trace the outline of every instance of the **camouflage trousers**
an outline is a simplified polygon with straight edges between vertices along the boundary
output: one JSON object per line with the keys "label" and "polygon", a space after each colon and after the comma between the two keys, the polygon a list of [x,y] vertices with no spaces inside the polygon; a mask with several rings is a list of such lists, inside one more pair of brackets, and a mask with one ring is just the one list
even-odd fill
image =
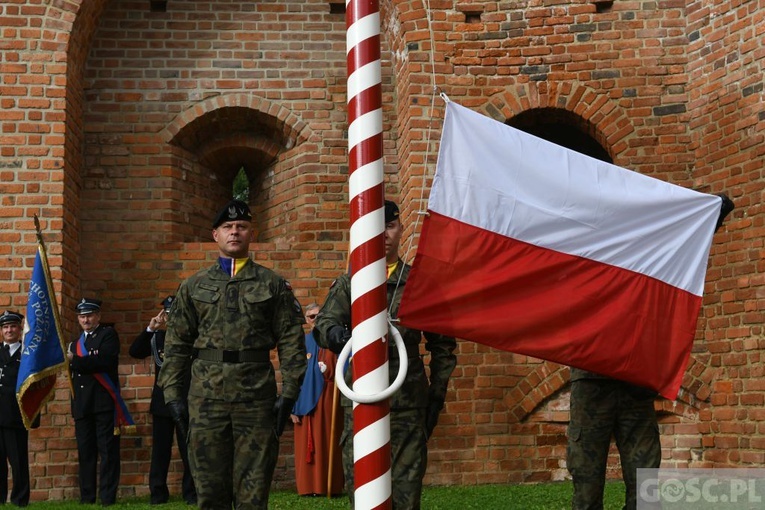
{"label": "camouflage trousers", "polygon": [[[427,467],[427,444],[424,409],[391,410],[390,417],[390,446],[391,450],[392,506],[393,510],[419,510],[422,491],[422,483]],[[352,509],[354,505],[353,422],[352,408],[344,407],[344,430],[340,440],[342,447],[346,491],[350,499]]]}
{"label": "camouflage trousers", "polygon": [[606,467],[611,438],[613,435],[619,452],[626,492],[625,509],[636,509],[637,468],[658,468],[661,460],[661,447],[657,421],[653,403],[654,395],[641,388],[610,379],[582,379],[572,382],[570,421],[568,432],[567,465],[573,479],[574,491],[572,506],[574,510],[601,510],[603,506],[603,493],[606,475]]}
{"label": "camouflage trousers", "polygon": [[274,429],[273,400],[233,403],[190,396],[188,398],[190,416],[188,456],[197,492],[199,509],[231,510],[233,504],[236,509],[267,509],[270,487],[277,460],[279,445]]}

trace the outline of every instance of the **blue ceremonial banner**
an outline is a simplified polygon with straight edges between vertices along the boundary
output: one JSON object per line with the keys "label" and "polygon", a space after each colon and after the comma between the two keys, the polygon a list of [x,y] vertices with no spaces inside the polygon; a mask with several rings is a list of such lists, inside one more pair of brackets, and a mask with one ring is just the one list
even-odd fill
{"label": "blue ceremonial banner", "polygon": [[58,372],[66,368],[62,335],[59,327],[58,312],[44,249],[41,243],[38,248],[28,295],[25,333],[16,390],[17,398],[25,427],[29,429],[45,404],[52,398]]}

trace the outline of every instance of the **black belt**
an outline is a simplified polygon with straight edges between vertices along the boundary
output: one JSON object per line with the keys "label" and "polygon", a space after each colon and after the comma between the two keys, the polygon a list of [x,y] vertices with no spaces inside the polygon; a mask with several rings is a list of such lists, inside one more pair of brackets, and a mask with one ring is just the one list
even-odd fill
{"label": "black belt", "polygon": [[270,350],[247,350],[237,351],[213,349],[199,349],[196,353],[196,358],[202,360],[207,361],[229,363],[264,362],[270,362]]}

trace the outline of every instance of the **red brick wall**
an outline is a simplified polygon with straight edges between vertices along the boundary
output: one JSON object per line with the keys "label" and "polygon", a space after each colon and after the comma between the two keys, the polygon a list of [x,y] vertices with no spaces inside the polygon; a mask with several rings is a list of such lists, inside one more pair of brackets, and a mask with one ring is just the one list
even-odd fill
{"label": "red brick wall", "polygon": [[[166,12],[151,12],[147,1],[64,1],[14,0],[0,5],[0,276],[0,308],[24,308],[35,246],[33,214],[41,218],[67,336],[77,334],[72,305],[83,295],[97,294],[105,300],[104,321],[116,323],[126,353],[128,344],[183,277],[211,262],[209,220],[230,191],[234,175],[243,167],[249,178],[259,237],[254,257],[290,278],[300,302],[323,301],[329,283],[344,268],[348,241],[344,15],[331,13],[326,1],[261,2],[169,0]],[[765,11],[753,2],[619,2],[555,1],[512,3],[395,0],[382,4],[385,192],[401,201],[408,238],[416,241],[418,218],[434,169],[443,103],[432,95],[434,85],[453,100],[503,122],[558,109],[605,148],[617,165],[709,193],[727,191],[738,208],[715,238],[693,356],[677,403],[659,401],[665,463],[680,465],[759,465],[765,456],[765,442],[759,426],[765,394],[762,378],[762,201],[764,152],[763,52]],[[463,342],[445,413],[431,443],[428,484],[503,483],[565,479],[565,429],[568,405],[567,370],[552,364]],[[44,413],[42,427],[31,434],[35,499],[76,499],[76,454],[66,386],[60,379],[57,394]],[[149,366],[123,356],[120,369],[128,402],[140,425],[140,436],[123,440],[122,495],[147,494]],[[280,487],[292,486],[289,435],[276,477]],[[610,473],[618,475],[616,456]]]}
{"label": "red brick wall", "polygon": [[765,459],[761,422],[765,391],[763,383],[763,341],[762,272],[763,226],[762,191],[764,186],[762,170],[765,159],[765,140],[763,98],[763,11],[748,3],[733,2],[709,5],[703,2],[690,2],[688,6],[689,104],[694,114],[688,122],[693,134],[689,148],[695,160],[694,183],[713,192],[728,191],[739,209],[732,222],[716,237],[710,261],[700,332],[694,350],[705,354],[710,368],[715,371],[709,402],[699,413],[703,461],[720,465],[760,466]]}

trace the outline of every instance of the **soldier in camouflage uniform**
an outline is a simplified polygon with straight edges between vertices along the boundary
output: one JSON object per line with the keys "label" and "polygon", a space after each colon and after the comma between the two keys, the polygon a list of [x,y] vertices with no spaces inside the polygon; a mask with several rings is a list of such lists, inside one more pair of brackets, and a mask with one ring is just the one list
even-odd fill
{"label": "soldier in camouflage uniform", "polygon": [[[449,377],[456,365],[456,357],[453,353],[456,343],[455,338],[406,328],[397,324],[396,326],[404,341],[408,355],[408,372],[403,385],[391,399],[390,406],[392,488],[393,510],[419,509],[423,480],[427,465],[427,441],[436,426],[439,414],[444,405]],[[338,353],[349,339],[351,322],[350,277],[346,273],[334,282],[317,320],[314,333],[319,345]],[[393,202],[385,201],[385,244],[388,268],[387,299],[391,316],[396,317],[410,268],[397,256],[402,231],[398,207]],[[353,457],[353,418],[351,401],[343,396],[344,418],[344,431],[340,440],[343,450],[343,464],[347,491],[353,507],[354,472]],[[389,367],[391,382],[398,374],[399,360],[395,345],[392,341],[389,356]],[[423,334],[426,340],[425,349],[430,352],[430,382],[426,374],[419,347]],[[346,381],[351,382],[351,369],[346,372]]]}
{"label": "soldier in camouflage uniform", "polygon": [[[213,237],[218,244],[220,257],[215,265],[192,276],[181,284],[172,307],[166,334],[165,359],[159,381],[172,417],[182,424],[188,419],[188,454],[197,491],[199,508],[230,510],[234,503],[237,509],[267,509],[269,490],[278,455],[278,441],[297,396],[306,367],[302,312],[287,282],[275,273],[253,262],[249,257],[249,245],[253,235],[250,208],[242,201],[231,201],[213,222]],[[274,369],[270,361],[270,349],[278,349],[282,382],[282,394],[278,398]],[[187,409],[184,400],[184,374],[191,370],[191,379]]]}
{"label": "soldier in camouflage uniform", "polygon": [[637,468],[658,468],[661,460],[660,436],[654,407],[655,391],[572,367],[571,372],[570,422],[568,432],[567,467],[573,478],[574,490],[572,505],[573,510],[602,510],[607,460],[612,434],[619,452],[626,492],[624,509],[632,510],[636,508]]}
{"label": "soldier in camouflage uniform", "polygon": [[[660,436],[653,402],[658,394],[652,390],[572,367],[571,372],[570,420],[568,433],[567,466],[572,476],[574,487],[572,506],[573,510],[602,510],[607,460],[611,437],[615,438],[617,448],[619,452],[626,492],[624,509],[635,510],[637,501],[637,468],[659,468],[661,460]],[[721,227],[725,219],[734,209],[734,205],[727,195],[720,193],[721,204],[715,232]]]}

